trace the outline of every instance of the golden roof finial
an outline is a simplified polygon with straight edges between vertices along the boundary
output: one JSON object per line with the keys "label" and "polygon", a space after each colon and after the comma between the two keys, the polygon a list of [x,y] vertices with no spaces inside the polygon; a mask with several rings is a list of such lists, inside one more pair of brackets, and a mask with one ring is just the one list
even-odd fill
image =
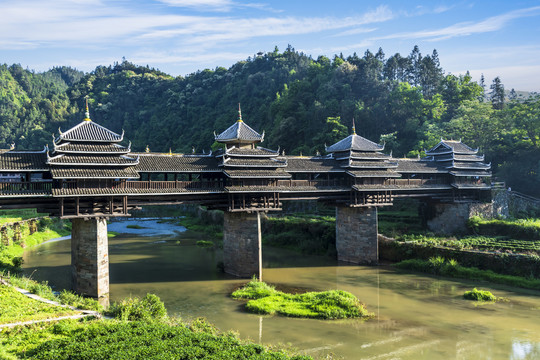
{"label": "golden roof finial", "polygon": [[169,155],[173,156],[172,155],[172,150],[170,147],[169,151]]}
{"label": "golden roof finial", "polygon": [[147,144],[145,151],[147,153],[151,152],[150,151],[150,149],[148,145]]}
{"label": "golden roof finial", "polygon": [[243,122],[242,118],[241,109],[240,102],[238,105],[238,120],[236,121],[240,122]]}
{"label": "golden roof finial", "polygon": [[88,96],[85,96],[86,101],[86,105],[85,116],[84,121],[91,121],[90,117],[89,116],[88,100]]}
{"label": "golden roof finial", "polygon": [[352,120],[352,134],[355,135],[356,135],[355,124],[354,117]]}

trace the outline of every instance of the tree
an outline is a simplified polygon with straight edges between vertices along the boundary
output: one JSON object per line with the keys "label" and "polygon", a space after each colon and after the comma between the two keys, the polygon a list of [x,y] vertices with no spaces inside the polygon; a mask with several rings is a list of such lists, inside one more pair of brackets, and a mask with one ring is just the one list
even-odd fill
{"label": "tree", "polygon": [[500,77],[496,77],[493,81],[492,85],[490,87],[491,90],[490,94],[490,98],[492,105],[494,109],[502,110],[504,108],[505,100],[505,93],[504,86],[501,81]]}

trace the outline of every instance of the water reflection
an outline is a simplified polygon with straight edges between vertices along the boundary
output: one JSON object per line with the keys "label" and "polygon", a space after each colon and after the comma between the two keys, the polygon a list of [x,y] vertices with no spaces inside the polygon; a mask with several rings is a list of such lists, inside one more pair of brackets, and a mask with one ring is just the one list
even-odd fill
{"label": "water reflection", "polygon": [[[514,292],[508,287],[495,287],[479,282],[442,280],[420,275],[405,274],[388,267],[365,267],[340,264],[329,258],[300,255],[294,252],[265,247],[263,251],[264,275],[266,281],[286,290],[315,290],[338,289],[349,291],[358,297],[377,317],[372,320],[323,321],[248,314],[242,310],[242,303],[230,299],[229,294],[246,281],[218,272],[217,265],[222,257],[221,251],[196,247],[195,242],[200,239],[200,234],[178,232],[172,224],[159,224],[160,229],[169,227],[168,234],[145,236],[121,235],[110,240],[111,302],[129,296],[143,296],[147,293],[155,293],[164,301],[170,314],[187,319],[203,316],[223,330],[236,329],[241,336],[263,344],[287,344],[317,358],[325,358],[330,354],[352,359],[527,359],[540,358],[540,325],[537,321],[540,309],[539,293],[531,291]],[[47,243],[25,253],[25,266],[27,273],[35,271],[33,278],[47,280],[58,288],[69,287],[70,241]],[[509,298],[510,302],[477,306],[461,297],[463,292],[475,286],[485,288],[500,296]],[[148,229],[137,229],[141,232],[152,233],[153,222],[148,221],[139,224]]]}

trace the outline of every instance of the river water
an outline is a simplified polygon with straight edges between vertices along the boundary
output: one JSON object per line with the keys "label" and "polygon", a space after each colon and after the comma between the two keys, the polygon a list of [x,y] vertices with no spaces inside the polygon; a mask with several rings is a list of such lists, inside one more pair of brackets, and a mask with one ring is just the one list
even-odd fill
{"label": "river water", "polygon": [[[339,289],[349,291],[359,298],[376,317],[367,321],[353,320],[329,321],[287,318],[279,316],[261,316],[245,313],[240,302],[230,298],[228,294],[247,281],[225,275],[217,269],[223,255],[220,250],[200,248],[194,244],[203,237],[178,226],[153,219],[132,219],[111,223],[108,230],[125,233],[110,239],[110,290],[111,302],[130,296],[143,296],[147,293],[156,293],[164,302],[170,315],[177,315],[187,320],[203,316],[223,331],[234,330],[239,332],[240,336],[267,345],[281,344],[320,359],[540,359],[540,292],[522,290],[475,281],[457,281],[401,272],[387,266],[369,267],[345,265],[327,257],[308,256],[281,249],[263,247],[263,277],[265,281],[286,290],[320,290]],[[24,255],[24,271],[34,279],[46,280],[57,289],[69,288],[70,274],[70,240],[48,242],[28,251]],[[508,298],[507,302],[477,305],[462,298],[463,292],[477,286],[492,291],[496,296]],[[137,224],[144,229],[127,228],[128,224]]]}

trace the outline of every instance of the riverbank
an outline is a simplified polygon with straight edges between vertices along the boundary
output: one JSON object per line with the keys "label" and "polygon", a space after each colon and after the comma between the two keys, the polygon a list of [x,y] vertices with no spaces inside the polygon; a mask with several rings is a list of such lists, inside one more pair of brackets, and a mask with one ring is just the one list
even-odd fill
{"label": "riverbank", "polygon": [[[41,232],[23,237],[20,242],[2,246],[3,269],[0,273],[0,325],[4,324],[0,330],[0,358],[9,360],[22,358],[45,359],[59,359],[76,357],[80,359],[121,359],[127,355],[134,359],[191,359],[203,356],[207,358],[250,358],[307,360],[312,357],[290,354],[280,350],[270,350],[263,346],[242,340],[233,332],[220,332],[212,325],[201,319],[185,322],[167,316],[163,302],[155,295],[147,295],[142,299],[128,298],[105,309],[95,300],[81,297],[65,290],[57,294],[45,283],[39,283],[25,277],[16,275],[22,263],[18,258],[25,249],[44,242],[50,238],[65,235],[69,231],[64,224],[57,223],[54,231],[43,226]],[[87,315],[81,313],[80,309],[91,308],[115,318],[111,320],[98,319],[82,320],[72,319]],[[174,231],[161,226],[156,219],[152,224],[152,236],[172,236],[185,230],[181,228]],[[128,222],[111,226],[122,233],[131,229],[140,231],[145,226],[131,227]],[[36,300],[22,294],[14,286],[27,289],[45,299]],[[60,304],[69,304],[80,308],[67,307]]]}

